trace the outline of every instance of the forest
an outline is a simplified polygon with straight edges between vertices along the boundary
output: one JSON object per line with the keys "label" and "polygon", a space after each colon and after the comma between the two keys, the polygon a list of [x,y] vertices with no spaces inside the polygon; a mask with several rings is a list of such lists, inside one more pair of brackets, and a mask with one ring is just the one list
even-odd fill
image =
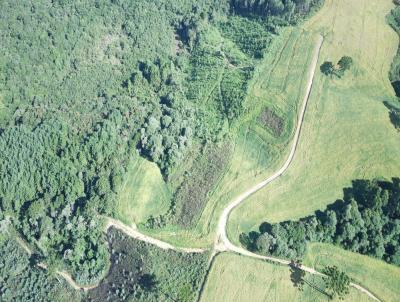
{"label": "forest", "polygon": [[272,224],[265,222],[260,225],[258,232],[242,233],[240,237],[241,243],[250,250],[263,254],[293,259],[298,259],[305,255],[308,242],[321,242],[332,243],[348,250],[380,259],[393,264],[400,266],[400,178],[395,178],[390,181],[366,180],[354,180],[351,188],[344,188],[344,197],[330,205],[323,211],[318,211],[313,215],[294,221],[288,221]]}
{"label": "forest", "polygon": [[[27,242],[35,248],[53,270],[62,269],[71,272],[75,280],[82,285],[94,284],[108,273],[110,255],[104,233],[102,216],[114,216],[114,206],[131,156],[137,153],[157,164],[168,183],[179,170],[184,175],[171,185],[176,190],[168,217],[153,219],[185,226],[193,225],[201,213],[208,193],[223,171],[224,164],[214,150],[229,147],[230,130],[243,114],[246,92],[254,68],[280,27],[299,20],[319,5],[322,1],[267,1],[267,6],[246,1],[189,0],[135,1],[120,0],[106,1],[82,0],[70,2],[62,0],[16,1],[5,0],[0,5],[0,111],[0,222],[10,219],[13,226]],[[216,176],[200,189],[183,180],[193,174],[200,179],[211,174]],[[208,168],[183,167],[194,152]],[[194,190],[200,199],[190,196]]]}

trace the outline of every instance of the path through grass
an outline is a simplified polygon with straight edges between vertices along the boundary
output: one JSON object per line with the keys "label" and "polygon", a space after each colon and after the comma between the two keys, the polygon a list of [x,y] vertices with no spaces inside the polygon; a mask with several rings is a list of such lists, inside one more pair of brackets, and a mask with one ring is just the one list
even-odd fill
{"label": "path through grass", "polygon": [[[237,301],[235,302],[259,301],[328,301],[327,297],[323,294],[306,285],[304,287],[304,291],[299,291],[292,283],[290,277],[290,272],[288,267],[280,266],[238,255],[225,253],[217,256],[208,277],[202,297],[201,302],[222,301]],[[370,301],[368,297],[351,287],[350,293],[344,301]],[[305,279],[323,289],[323,283],[320,277],[316,276],[307,275]]]}

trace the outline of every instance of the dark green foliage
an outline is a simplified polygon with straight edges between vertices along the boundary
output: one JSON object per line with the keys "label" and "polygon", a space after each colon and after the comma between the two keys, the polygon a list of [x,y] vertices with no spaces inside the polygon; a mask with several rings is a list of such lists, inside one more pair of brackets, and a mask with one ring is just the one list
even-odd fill
{"label": "dark green foliage", "polygon": [[395,127],[395,128],[400,130],[400,110],[398,109],[393,108],[390,112],[390,119],[392,123]]}
{"label": "dark green foliage", "polygon": [[326,75],[332,75],[334,72],[334,66],[332,62],[328,61],[327,61],[323,63],[320,67],[321,72]]}
{"label": "dark green foliage", "polygon": [[2,156],[0,160],[0,208],[12,216],[16,228],[31,242],[39,246],[42,253],[49,258],[50,264],[57,263],[62,259],[76,274],[76,281],[83,283],[92,283],[105,273],[108,254],[102,236],[101,223],[97,214],[112,215],[112,204],[115,194],[113,190],[119,170],[119,165],[126,156],[127,149],[122,148],[122,139],[118,134],[118,128],[113,122],[105,120],[103,125],[96,128],[93,133],[83,138],[74,134],[66,124],[51,120],[44,123],[33,129],[28,126],[23,125],[6,128],[0,136],[0,148]]}
{"label": "dark green foliage", "polygon": [[348,275],[343,272],[338,270],[337,266],[332,266],[330,267],[325,267],[323,272],[326,276],[324,278],[326,289],[332,299],[337,296],[341,300],[343,300],[345,296],[349,294],[350,279]]}
{"label": "dark green foliage", "polygon": [[333,243],[349,250],[381,259],[399,266],[400,244],[400,179],[396,178],[391,182],[383,182],[363,180],[354,180],[352,188],[345,189],[345,196],[343,200],[338,200],[323,212],[318,212],[314,215],[295,221],[287,221],[271,225],[264,222],[260,227],[260,233],[241,234],[241,243],[250,249],[265,254],[270,254],[296,260],[304,255],[307,242],[318,241]]}
{"label": "dark green foliage", "polygon": [[347,56],[343,56],[338,62],[338,67],[339,65],[340,70],[344,71],[343,72],[350,69],[353,63],[353,59],[351,57]]}
{"label": "dark green foliage", "polygon": [[59,302],[76,301],[80,301],[79,293],[73,292],[75,291],[53,277],[51,277],[44,271],[32,266],[30,263],[29,255],[13,240],[0,238],[0,293],[1,301],[8,302],[20,301],[33,302],[50,302],[55,301]]}
{"label": "dark green foliage", "polygon": [[320,6],[323,2],[323,0],[256,0],[252,1],[240,0],[232,0],[231,3],[232,8],[235,12],[239,14],[249,15],[256,15],[264,17],[272,17],[276,16],[281,18],[286,21],[291,22],[295,22],[299,18],[309,13],[315,8]]}
{"label": "dark green foliage", "polygon": [[301,269],[301,262],[299,261],[291,261],[290,266],[289,264],[290,272],[290,278],[295,288],[296,287],[299,291],[303,291],[304,287],[305,281],[306,272],[305,271]]}
{"label": "dark green foliage", "polygon": [[111,256],[111,267],[108,276],[101,282],[99,286],[88,293],[88,301],[123,301],[129,299],[133,301],[193,301],[203,278],[207,267],[208,254],[193,254],[181,253],[173,251],[167,251],[143,242],[135,240],[112,228],[108,232],[108,239]]}
{"label": "dark green foliage", "polygon": [[338,62],[335,66],[332,62],[328,61],[324,62],[320,67],[321,72],[325,75],[328,76],[328,75],[332,77],[334,75],[340,78],[344,75],[345,71],[349,70],[352,66],[353,62],[352,58],[348,56],[343,56]]}
{"label": "dark green foliage", "polygon": [[266,26],[266,22],[262,20],[244,18],[239,16],[233,16],[228,18],[227,22],[220,23],[219,26],[224,36],[228,38],[234,42],[238,47],[243,52],[251,57],[259,59],[263,57],[264,51],[271,42],[272,36],[270,29]]}

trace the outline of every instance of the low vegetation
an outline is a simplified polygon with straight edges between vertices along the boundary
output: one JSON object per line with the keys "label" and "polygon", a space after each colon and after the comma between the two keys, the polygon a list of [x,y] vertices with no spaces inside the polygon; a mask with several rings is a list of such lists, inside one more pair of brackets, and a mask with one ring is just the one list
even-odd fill
{"label": "low vegetation", "polygon": [[111,268],[106,278],[94,289],[89,291],[87,297],[87,301],[123,301],[127,300],[140,301],[177,301],[188,302],[194,300],[204,277],[207,266],[208,254],[190,254],[173,251],[163,250],[144,242],[135,240],[112,228],[110,228],[107,235],[111,257]]}
{"label": "low vegetation", "polygon": [[307,242],[322,242],[333,243],[345,249],[378,258],[390,263],[400,266],[400,179],[395,179],[391,182],[360,180],[354,181],[352,188],[344,189],[345,197],[331,205],[323,212],[317,212],[313,215],[296,221],[286,221],[274,224],[263,223],[260,227],[260,232],[253,232],[241,235],[241,242],[249,249],[264,254],[268,254],[291,259],[295,259],[303,257],[306,251]]}
{"label": "low vegetation", "polygon": [[284,130],[284,119],[275,114],[275,112],[269,108],[265,108],[261,113],[259,117],[259,119],[260,123],[268,129],[270,129],[275,136],[280,136]]}
{"label": "low vegetation", "polygon": [[33,262],[31,261],[30,257],[16,241],[6,236],[1,235],[0,244],[0,254],[2,255],[0,259],[0,295],[1,301],[8,302],[20,301],[33,302],[40,302],[55,301],[59,302],[80,301],[80,294],[68,286],[63,279],[57,280],[55,276],[51,276],[45,271],[33,266]]}

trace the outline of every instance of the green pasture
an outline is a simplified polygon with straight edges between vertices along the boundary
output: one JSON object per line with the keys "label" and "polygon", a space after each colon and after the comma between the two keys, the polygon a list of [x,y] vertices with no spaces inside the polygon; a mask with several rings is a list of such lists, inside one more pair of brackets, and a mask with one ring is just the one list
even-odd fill
{"label": "green pasture", "polygon": [[[248,199],[232,213],[229,226],[229,233],[232,240],[237,240],[239,232],[254,230],[262,221],[277,222],[289,219],[296,219],[310,214],[319,209],[323,209],[338,198],[342,197],[344,188],[350,185],[352,180],[363,178],[391,178],[400,174],[400,136],[390,122],[388,110],[382,102],[393,100],[394,93],[388,78],[391,61],[396,52],[398,41],[397,34],[385,23],[385,17],[393,6],[391,1],[369,1],[365,0],[339,1],[327,1],[323,9],[303,26],[306,31],[325,34],[325,38],[320,57],[319,65],[328,60],[335,62],[343,55],[350,55],[354,61],[354,67],[342,79],[330,79],[317,70],[311,95],[306,113],[299,144],[294,160],[284,175]],[[296,56],[303,57],[304,53],[297,53]]]}
{"label": "green pasture", "polygon": [[309,245],[303,264],[313,267],[318,270],[322,270],[323,266],[335,265],[348,274],[353,279],[355,283],[360,284],[375,295],[382,301],[397,301],[400,296],[400,268],[386,263],[380,260],[348,251],[342,249],[328,244],[314,243]]}
{"label": "green pasture", "polygon": [[138,223],[146,222],[150,216],[157,216],[165,213],[169,209],[171,195],[168,188],[163,179],[157,165],[139,156],[134,156],[131,160],[126,177],[123,183],[118,196],[117,205],[116,209],[118,218],[127,224]]}
{"label": "green pasture", "polygon": [[[256,302],[261,301],[329,301],[327,296],[307,285],[304,286],[304,290],[300,291],[295,287],[290,278],[290,272],[289,267],[281,266],[250,258],[233,254],[226,254],[224,253],[217,256],[208,277],[202,297],[200,302],[229,301],[243,302],[252,301]],[[344,301],[373,301],[364,294],[352,288]],[[306,280],[322,289],[324,288],[322,278],[306,274]]]}

